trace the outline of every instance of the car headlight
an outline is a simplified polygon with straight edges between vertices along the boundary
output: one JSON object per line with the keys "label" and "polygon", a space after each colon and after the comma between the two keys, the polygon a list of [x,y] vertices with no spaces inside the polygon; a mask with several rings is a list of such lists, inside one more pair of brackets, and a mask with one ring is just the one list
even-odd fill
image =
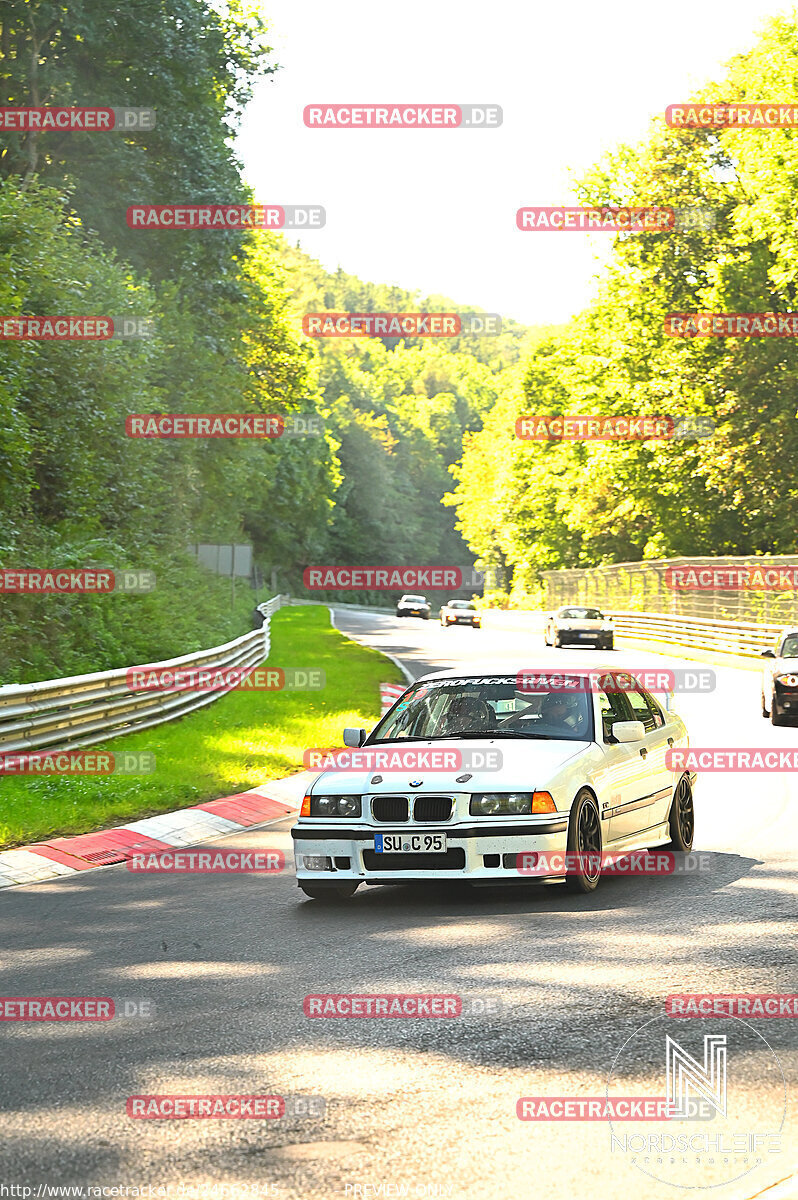
{"label": "car headlight", "polygon": [[612,622],[609,620],[602,622],[602,631],[609,631],[613,629]]}
{"label": "car headlight", "polygon": [[503,796],[499,794],[485,794],[473,796],[470,805],[470,811],[471,815],[494,815],[500,813],[502,809]]}
{"label": "car headlight", "polygon": [[515,814],[531,812],[531,795],[520,793],[511,793],[506,798],[507,810],[511,813]]}
{"label": "car headlight", "polygon": [[470,802],[470,815],[482,816],[495,815],[512,815],[557,812],[552,796],[547,792],[513,793],[489,793],[473,795]]}
{"label": "car headlight", "polygon": [[777,676],[777,681],[786,685],[786,686],[793,687],[798,686],[798,675],[792,674],[782,675]]}
{"label": "car headlight", "polygon": [[312,796],[309,815],[315,817],[344,817],[348,818],[361,816],[361,797],[357,795],[329,795],[327,796]]}

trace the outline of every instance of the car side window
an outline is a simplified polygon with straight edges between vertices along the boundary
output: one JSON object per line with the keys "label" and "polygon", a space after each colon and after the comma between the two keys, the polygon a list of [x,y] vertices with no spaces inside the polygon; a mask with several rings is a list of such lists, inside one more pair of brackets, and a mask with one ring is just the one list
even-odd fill
{"label": "car side window", "polygon": [[662,728],[666,722],[666,718],[661,706],[655,697],[644,690],[642,693],[646,700],[655,722],[655,728]]}
{"label": "car side window", "polygon": [[630,720],[626,707],[624,694],[617,692],[598,691],[599,708],[602,722],[603,738],[605,743],[613,741],[612,734],[612,725],[616,722]]}
{"label": "car side window", "polygon": [[643,722],[646,733],[654,731],[658,726],[655,716],[650,707],[645,694],[639,691],[630,690],[627,694],[627,699],[632,710],[632,720]]}

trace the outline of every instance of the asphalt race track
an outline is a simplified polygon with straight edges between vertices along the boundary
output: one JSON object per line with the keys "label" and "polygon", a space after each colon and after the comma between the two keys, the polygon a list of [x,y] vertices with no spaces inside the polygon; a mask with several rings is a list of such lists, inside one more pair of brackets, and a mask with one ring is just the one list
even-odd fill
{"label": "asphalt race track", "polygon": [[[348,904],[333,909],[302,899],[292,875],[134,875],[119,866],[0,894],[0,994],[111,997],[151,1003],[155,1015],[118,1017],[108,1024],[6,1022],[3,1027],[0,1179],[37,1189],[40,1184],[153,1187],[168,1196],[451,1197],[672,1197],[681,1191],[610,1150],[606,1122],[521,1122],[515,1114],[519,1096],[602,1096],[617,1053],[643,1024],[661,1016],[669,993],[796,993],[797,946],[798,779],[777,774],[715,774],[698,779],[695,847],[705,869],[678,876],[607,878],[591,896],[570,896],[561,887],[472,890],[460,887],[362,888]],[[413,674],[475,660],[567,663],[593,652],[545,650],[540,636],[441,627],[436,623],[338,610],[336,622],[347,634],[399,657]],[[760,716],[757,673],[716,668],[716,691],[677,698],[695,746],[795,746],[798,728],[774,728]],[[278,1120],[131,1120],[126,1114],[127,1096],[158,1093],[271,1094],[324,1097],[326,1116],[298,1115]],[[758,1020],[748,1053],[729,1058],[728,1073],[744,1085],[752,1119],[776,1109],[782,1085],[770,1065],[776,1056],[791,1096],[798,1077],[798,1020]],[[468,1014],[458,1019],[310,1019],[302,1011],[308,993],[459,993]],[[751,1197],[795,1171],[795,1107],[782,1130],[785,1151],[712,1195],[735,1200]],[[215,844],[290,849],[290,820]],[[696,668],[697,664],[623,649],[614,655],[619,666],[666,665]],[[656,1082],[641,1063],[630,1069],[631,1094],[656,1093]],[[705,1022],[677,1021],[677,1035],[688,1041]]]}

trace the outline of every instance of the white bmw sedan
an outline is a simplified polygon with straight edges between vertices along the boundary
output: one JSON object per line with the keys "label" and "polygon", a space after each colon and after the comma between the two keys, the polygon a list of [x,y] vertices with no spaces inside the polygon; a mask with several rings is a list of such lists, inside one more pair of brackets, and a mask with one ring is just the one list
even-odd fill
{"label": "white bmw sedan", "polygon": [[[607,854],[665,847],[686,853],[693,845],[695,775],[669,768],[668,749],[688,747],[687,729],[666,696],[654,696],[615,667],[571,668],[552,676],[550,664],[531,668],[526,661],[515,671],[500,674],[472,667],[427,675],[409,687],[370,734],[360,728],[344,730],[345,752],[311,784],[292,832],[298,885],[310,898],[332,900],[351,896],[359,885],[454,881],[482,884],[564,881],[573,891],[590,892],[597,886]],[[543,871],[526,869],[541,860]]]}

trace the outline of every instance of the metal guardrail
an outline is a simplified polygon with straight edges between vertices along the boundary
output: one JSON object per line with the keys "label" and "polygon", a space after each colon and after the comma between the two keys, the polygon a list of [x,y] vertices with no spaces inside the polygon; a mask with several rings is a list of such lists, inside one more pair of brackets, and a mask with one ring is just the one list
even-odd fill
{"label": "metal guardrail", "polygon": [[655,613],[621,612],[610,610],[617,636],[641,638],[677,646],[687,646],[753,658],[758,657],[763,649],[771,648],[784,625],[777,625],[729,621]]}
{"label": "metal guardrail", "polygon": [[170,660],[73,677],[30,684],[0,686],[0,753],[15,753],[43,749],[53,752],[90,745],[170,721],[209,704],[229,692],[231,688],[202,692],[175,689],[163,690],[137,690],[127,685],[129,671],[187,670],[193,668],[251,670],[267,658],[270,650],[270,617],[281,607],[283,596],[277,596],[258,606],[265,618],[263,626],[225,644]]}
{"label": "metal guardrail", "polygon": [[[598,567],[539,571],[543,584],[542,606],[547,610],[570,604],[643,613],[669,613],[680,618],[708,618],[717,622],[728,621],[768,624],[778,622],[782,625],[798,624],[798,588],[794,585],[798,571],[798,555],[751,555],[747,556],[684,557],[619,563]],[[722,577],[744,569],[760,572],[792,573],[792,587],[787,578],[775,585],[757,589],[752,582],[744,587],[720,586]],[[706,573],[718,571],[718,587],[675,588],[670,581],[672,571],[687,573],[692,570]]]}

